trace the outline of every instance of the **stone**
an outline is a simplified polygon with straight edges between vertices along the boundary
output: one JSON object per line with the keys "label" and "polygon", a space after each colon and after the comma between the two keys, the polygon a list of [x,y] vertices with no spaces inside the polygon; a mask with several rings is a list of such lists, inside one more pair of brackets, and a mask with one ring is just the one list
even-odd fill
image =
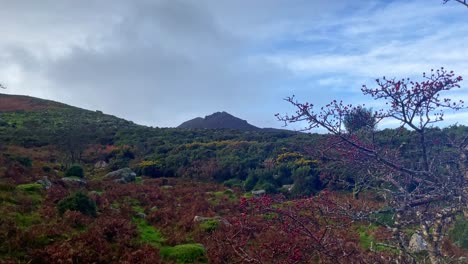
{"label": "stone", "polygon": [[43,179],[36,181],[36,183],[41,184],[45,189],[49,189],[52,185],[52,183],[48,178],[47,176],[43,176]]}
{"label": "stone", "polygon": [[63,177],[65,178],[61,178],[61,180],[65,185],[70,187],[78,185],[79,186],[83,186],[87,184],[86,180],[80,178],[74,177]]}
{"label": "stone", "polygon": [[409,243],[409,248],[410,252],[417,253],[423,251],[427,251],[427,243],[422,236],[416,233],[412,235],[412,236]]}
{"label": "stone", "polygon": [[231,224],[226,219],[219,216],[211,217],[195,216],[193,220],[195,222],[201,223],[202,222],[214,220],[219,221],[221,223],[222,223],[227,226],[231,226]]}
{"label": "stone", "polygon": [[148,216],[144,213],[142,213],[140,212],[136,214],[137,219],[138,218],[144,219]]}
{"label": "stone", "polygon": [[95,163],[94,168],[97,169],[103,169],[107,167],[108,165],[108,163],[104,161],[99,161]]}
{"label": "stone", "polygon": [[281,187],[289,192],[291,192],[294,187],[294,184],[290,184],[286,185],[284,185]]}
{"label": "stone", "polygon": [[116,182],[126,184],[124,183],[134,182],[136,179],[136,173],[135,173],[129,168],[124,168],[109,173],[105,175],[105,178],[112,179]]}
{"label": "stone", "polygon": [[264,190],[254,190],[256,191],[252,191],[252,193],[254,197],[258,197],[262,196],[266,194],[266,191]]}

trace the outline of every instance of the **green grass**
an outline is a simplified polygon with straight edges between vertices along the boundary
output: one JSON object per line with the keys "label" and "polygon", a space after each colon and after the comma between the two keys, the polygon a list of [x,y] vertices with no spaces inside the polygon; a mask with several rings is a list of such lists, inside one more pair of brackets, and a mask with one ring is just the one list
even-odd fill
{"label": "green grass", "polygon": [[137,227],[139,235],[140,235],[140,242],[154,246],[159,248],[161,245],[165,240],[162,236],[160,232],[152,226],[147,223],[144,219],[136,218],[134,218],[133,221]]}
{"label": "green grass", "polygon": [[214,205],[218,205],[221,201],[225,199],[233,203],[237,202],[238,199],[233,191],[229,190],[226,190],[224,191],[210,192],[208,193],[213,195],[213,196],[209,201]]}
{"label": "green grass", "polygon": [[453,227],[449,232],[449,238],[458,246],[464,249],[468,249],[468,220],[461,215],[458,215],[455,222]]}
{"label": "green grass", "polygon": [[136,184],[142,184],[143,182],[143,181],[142,177],[138,176],[137,178],[136,176],[135,183]]}
{"label": "green grass", "polygon": [[205,221],[204,221],[199,224],[201,225],[199,225],[202,230],[206,232],[211,232],[215,230],[219,227],[220,223],[221,222],[217,219],[210,219]]}
{"label": "green grass", "polygon": [[39,192],[43,189],[43,186],[40,184],[36,183],[33,183],[29,184],[21,184],[16,187],[16,189],[30,193]]}
{"label": "green grass", "polygon": [[28,200],[33,204],[37,206],[41,204],[44,198],[43,196],[43,192],[44,187],[40,184],[34,183],[30,183],[32,184],[25,184],[17,185],[15,190],[20,191],[15,194],[15,196],[14,194],[16,203],[22,203],[20,202],[25,200],[24,199]]}
{"label": "green grass", "polygon": [[171,260],[176,262],[177,264],[198,263],[207,263],[207,259],[205,253],[205,249],[202,245],[198,244],[183,244],[170,247],[162,247],[160,250],[160,254],[163,259]]}
{"label": "green grass", "polygon": [[359,234],[360,244],[363,249],[379,251],[389,251],[393,252],[396,250],[382,245],[376,245],[381,241],[377,241],[374,237],[372,233],[377,230],[377,226],[375,225],[370,225],[366,226],[359,226],[358,230],[357,230]]}
{"label": "green grass", "polygon": [[41,222],[40,215],[37,213],[27,214],[23,214],[17,213],[15,216],[15,221],[17,225],[20,229],[25,229],[30,227],[33,225],[42,223]]}

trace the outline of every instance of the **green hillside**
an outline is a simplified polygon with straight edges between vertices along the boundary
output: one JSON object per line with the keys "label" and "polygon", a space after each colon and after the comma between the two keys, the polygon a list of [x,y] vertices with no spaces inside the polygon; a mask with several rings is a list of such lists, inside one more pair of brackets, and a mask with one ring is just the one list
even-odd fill
{"label": "green hillside", "polygon": [[[398,255],[390,229],[396,223],[394,212],[386,209],[386,198],[373,187],[385,184],[372,181],[365,190],[359,187],[367,168],[357,163],[344,165],[338,158],[347,152],[326,154],[320,151],[336,143],[332,136],[281,131],[265,132],[254,130],[155,128],[143,126],[97,111],[90,111],[36,98],[0,95],[0,144],[0,242],[0,263],[55,263],[66,260],[70,263],[213,263],[248,262],[237,253],[241,250],[268,263],[273,259],[287,263],[309,263],[319,259],[327,264],[336,260],[345,246],[351,260],[387,261]],[[380,146],[386,146],[391,154],[398,153],[401,163],[411,166],[417,153],[415,132],[385,129],[377,133],[374,140]],[[435,142],[426,150],[435,153],[445,153],[451,159],[450,144],[468,134],[468,127],[454,126],[443,129],[432,128],[429,140]],[[466,254],[466,238],[459,233],[466,232],[466,218],[457,214],[457,221],[450,224],[450,239],[444,239],[446,252],[458,257]],[[345,204],[347,209],[382,211],[368,216],[379,221],[371,222],[366,218],[355,219],[348,215],[336,215]],[[323,236],[322,244],[328,251],[312,247],[317,235]],[[405,231],[408,240],[418,227],[414,226]],[[121,169],[117,177],[107,174]],[[416,257],[421,260],[428,256],[422,253]],[[276,249],[273,253],[266,248]]]}

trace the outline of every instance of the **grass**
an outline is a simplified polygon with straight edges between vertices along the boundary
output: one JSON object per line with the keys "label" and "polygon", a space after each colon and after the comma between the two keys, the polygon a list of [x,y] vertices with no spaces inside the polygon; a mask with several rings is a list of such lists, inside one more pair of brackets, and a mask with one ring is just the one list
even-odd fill
{"label": "grass", "polygon": [[137,178],[136,176],[135,183],[136,184],[143,184],[143,180],[142,177],[138,176]]}
{"label": "grass", "polygon": [[380,242],[375,239],[373,233],[379,228],[375,225],[367,225],[369,226],[360,225],[357,230],[359,234],[360,244],[363,249],[378,251],[386,251],[393,252],[396,250],[382,245],[376,245]]}
{"label": "grass", "polygon": [[40,192],[43,188],[44,187],[40,184],[36,183],[33,183],[29,184],[21,184],[16,187],[16,189],[30,193]]}
{"label": "grass", "polygon": [[206,232],[211,232],[215,230],[219,227],[220,223],[221,222],[217,219],[210,219],[205,221],[204,221],[199,224],[201,225],[199,225],[202,230]]}
{"label": "grass", "polygon": [[221,203],[221,201],[226,200],[232,203],[238,202],[237,201],[238,199],[235,194],[232,190],[227,190],[223,191],[211,192],[208,193],[214,196],[211,199],[210,197],[210,201],[213,205],[217,205]]}
{"label": "grass", "polygon": [[138,232],[140,236],[140,242],[151,245],[158,248],[162,246],[161,245],[165,240],[162,236],[160,232],[152,226],[147,223],[144,219],[136,218],[134,218],[133,221],[137,227]]}
{"label": "grass", "polygon": [[205,253],[205,249],[202,245],[198,244],[183,244],[170,247],[164,247],[160,249],[160,254],[163,259],[172,260],[178,264],[197,263],[207,263],[207,259]]}
{"label": "grass", "polygon": [[461,214],[456,217],[456,220],[453,227],[449,232],[449,238],[458,246],[464,249],[468,249],[468,219],[464,218],[462,214]]}
{"label": "grass", "polygon": [[15,216],[15,221],[17,225],[20,229],[25,229],[31,227],[32,225],[39,224],[41,223],[41,219],[39,214],[38,213],[26,214],[17,213]]}
{"label": "grass", "polygon": [[29,184],[21,184],[16,186],[16,190],[20,191],[16,193],[15,196],[16,199],[14,199],[15,203],[21,203],[27,201],[28,201],[36,206],[41,204],[44,198],[42,192],[44,188],[41,184],[33,183]]}

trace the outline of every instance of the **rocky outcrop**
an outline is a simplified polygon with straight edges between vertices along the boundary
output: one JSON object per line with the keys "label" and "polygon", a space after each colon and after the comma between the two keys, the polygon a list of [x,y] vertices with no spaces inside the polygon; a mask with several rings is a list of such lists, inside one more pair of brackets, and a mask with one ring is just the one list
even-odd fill
{"label": "rocky outcrop", "polygon": [[95,163],[94,166],[95,169],[105,169],[108,165],[108,163],[104,161],[99,161]]}
{"label": "rocky outcrop", "polygon": [[136,179],[136,173],[135,173],[129,168],[124,168],[109,173],[105,175],[105,178],[114,180],[116,182],[125,184],[126,183],[134,182]]}
{"label": "rocky outcrop", "polygon": [[41,184],[45,189],[49,189],[52,185],[52,183],[48,178],[47,176],[43,176],[43,179],[36,181],[36,183]]}
{"label": "rocky outcrop", "polygon": [[254,197],[260,197],[265,195],[266,193],[266,191],[264,190],[254,190],[256,191],[252,191],[252,193]]}
{"label": "rocky outcrop", "polygon": [[219,216],[211,217],[195,216],[193,220],[195,222],[200,223],[210,221],[217,221],[224,224],[224,225],[228,226],[232,225],[226,219]]}
{"label": "rocky outcrop", "polygon": [[77,187],[84,186],[87,184],[86,180],[85,180],[81,178],[75,177],[65,177],[60,179],[65,186],[70,187]]}

